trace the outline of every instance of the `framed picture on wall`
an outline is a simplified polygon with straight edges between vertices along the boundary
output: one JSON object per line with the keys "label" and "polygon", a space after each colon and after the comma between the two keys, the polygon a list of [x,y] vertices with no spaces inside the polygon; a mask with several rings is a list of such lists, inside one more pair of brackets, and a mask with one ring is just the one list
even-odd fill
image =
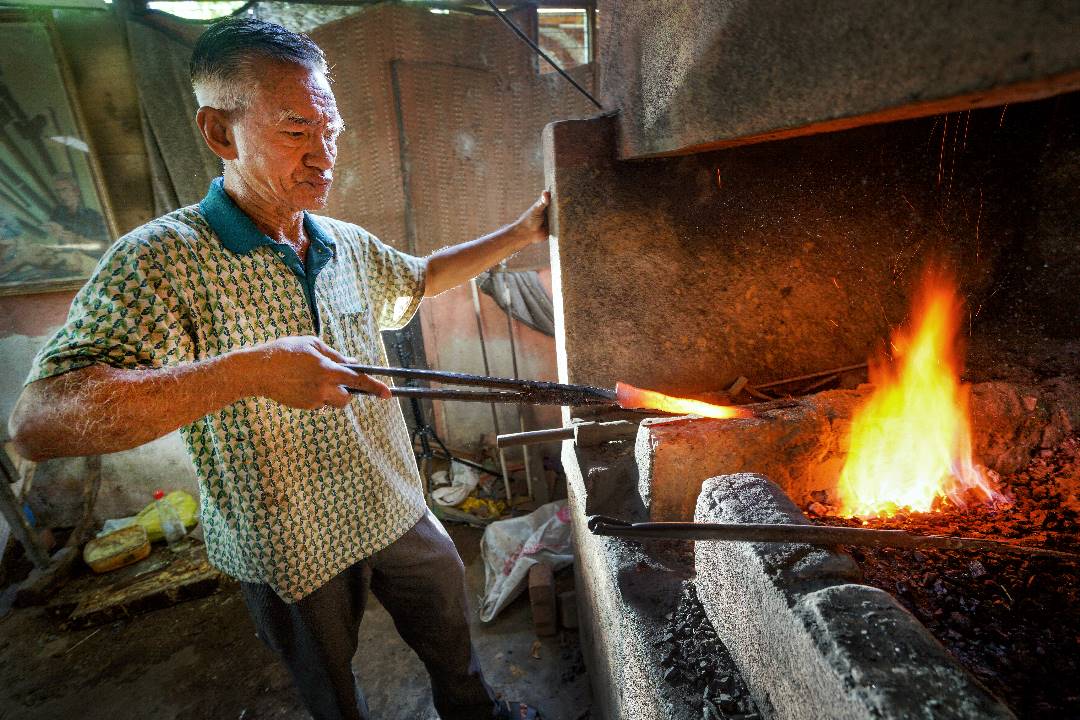
{"label": "framed picture on wall", "polygon": [[80,287],[117,234],[115,222],[103,189],[102,178],[75,95],[70,72],[49,21],[21,17],[0,22],[0,296]]}

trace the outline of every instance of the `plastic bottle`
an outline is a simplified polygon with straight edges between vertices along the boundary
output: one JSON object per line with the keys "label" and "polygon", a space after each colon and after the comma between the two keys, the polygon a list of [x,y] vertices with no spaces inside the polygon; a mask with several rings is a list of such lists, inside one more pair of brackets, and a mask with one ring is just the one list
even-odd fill
{"label": "plastic bottle", "polygon": [[186,530],[175,509],[168,501],[164,500],[165,493],[159,489],[154,492],[155,504],[158,514],[162,531],[169,546],[173,547],[178,543],[183,540],[186,534]]}

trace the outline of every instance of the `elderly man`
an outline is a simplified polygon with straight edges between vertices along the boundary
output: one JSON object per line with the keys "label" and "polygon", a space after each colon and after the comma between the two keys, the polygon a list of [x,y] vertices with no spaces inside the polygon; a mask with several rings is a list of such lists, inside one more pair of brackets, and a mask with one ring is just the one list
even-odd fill
{"label": "elderly man", "polygon": [[[225,167],[200,204],[175,211],[132,231],[111,247],[73,303],[67,323],[39,353],[10,423],[18,452],[32,459],[117,452],[181,429],[200,483],[201,515],[210,561],[239,581],[259,635],[285,662],[311,715],[322,720],[370,716],[350,669],[368,589],[374,593],[430,673],[435,707],[442,718],[534,718],[537,712],[523,704],[498,702],[484,680],[470,639],[463,565],[448,535],[427,509],[403,418],[386,385],[344,367],[347,362],[385,363],[379,330],[403,327],[424,298],[452,288],[527,245],[546,238],[546,194],[514,223],[490,235],[419,258],[396,251],[355,225],[309,213],[325,206],[333,178],[337,137],[342,128],[323,53],[310,39],[256,19],[233,19],[214,25],[203,34],[192,53],[192,81],[199,106],[196,121],[206,142]],[[364,648],[361,662],[381,649]],[[356,398],[346,387],[371,393]]]}

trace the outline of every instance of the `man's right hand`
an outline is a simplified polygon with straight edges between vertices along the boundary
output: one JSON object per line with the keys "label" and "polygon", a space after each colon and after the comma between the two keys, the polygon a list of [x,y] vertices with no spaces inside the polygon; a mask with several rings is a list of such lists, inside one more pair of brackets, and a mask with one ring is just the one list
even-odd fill
{"label": "man's right hand", "polygon": [[256,394],[294,408],[312,410],[328,406],[343,408],[352,397],[345,387],[358,389],[388,400],[391,396],[389,387],[367,375],[355,372],[343,366],[351,361],[326,344],[317,336],[283,338],[255,346],[243,351],[256,361],[252,376]]}

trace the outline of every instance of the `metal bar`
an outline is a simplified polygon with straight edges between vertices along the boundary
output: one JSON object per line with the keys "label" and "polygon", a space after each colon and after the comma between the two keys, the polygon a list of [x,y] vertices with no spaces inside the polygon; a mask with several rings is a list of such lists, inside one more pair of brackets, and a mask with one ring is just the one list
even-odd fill
{"label": "metal bar", "polygon": [[497,436],[497,446],[501,448],[565,440],[575,438],[575,428],[571,426],[504,434]]}
{"label": "metal bar", "polygon": [[[471,295],[478,332],[485,374],[490,375],[490,369],[486,346],[478,288],[474,277],[470,281]],[[513,505],[513,499],[509,473],[507,469],[504,450],[499,447],[498,452],[501,472],[503,477],[507,508],[512,511]],[[496,406],[493,400],[490,406],[494,429],[496,436],[501,434]],[[468,382],[460,382],[456,381],[452,384],[482,384],[470,382],[475,376]],[[489,384],[488,387],[498,387]]]}
{"label": "metal bar", "polygon": [[[502,291],[507,321],[509,344],[512,363],[512,375],[515,380],[520,379],[516,350],[516,335],[513,314],[513,305],[508,283],[506,279],[506,263],[504,259],[500,264],[495,278]],[[533,476],[527,444],[521,444],[526,480],[527,494],[530,500],[535,500],[533,480]],[[526,432],[525,422],[521,404],[517,404],[519,432]]]}
{"label": "metal bar", "polygon": [[586,90],[552,59],[510,19],[501,11],[493,0],[484,0],[491,8],[493,13],[516,35],[576,89],[593,103],[597,109],[604,111],[603,106]]}
{"label": "metal bar", "polygon": [[[494,390],[490,391],[474,391],[437,388],[409,387],[390,386],[391,396],[399,398],[414,398],[423,399],[494,403],[529,403],[529,398],[521,393]],[[367,391],[355,388],[346,388],[352,394],[366,395],[371,394]]]}
{"label": "metal bar", "polygon": [[793,377],[785,378],[767,383],[752,386],[756,390],[766,389],[786,384],[813,379],[829,375],[838,374],[849,371],[866,368],[868,364],[864,362],[859,364],[840,367],[822,371]]}
{"label": "metal bar", "polygon": [[629,523],[605,516],[592,516],[587,523],[592,534],[632,539],[648,538],[705,541],[712,540],[749,542],[804,543],[815,545],[841,545],[911,549],[962,550],[990,551],[1025,557],[1042,556],[1080,562],[1080,554],[1033,546],[1025,546],[989,539],[935,535],[924,536],[896,530],[808,525],[670,522]]}

